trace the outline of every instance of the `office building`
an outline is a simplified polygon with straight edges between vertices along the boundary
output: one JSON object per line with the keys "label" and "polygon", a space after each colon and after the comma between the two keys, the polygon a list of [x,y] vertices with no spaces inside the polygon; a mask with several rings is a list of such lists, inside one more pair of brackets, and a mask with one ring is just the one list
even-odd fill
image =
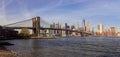
{"label": "office building", "polygon": [[114,27],[110,27],[111,32],[111,36],[116,36],[116,28]]}
{"label": "office building", "polygon": [[90,23],[88,21],[86,24],[86,32],[90,32]]}
{"label": "office building", "polygon": [[100,34],[102,34],[104,30],[104,28],[103,24],[99,24],[98,26],[98,30]]}

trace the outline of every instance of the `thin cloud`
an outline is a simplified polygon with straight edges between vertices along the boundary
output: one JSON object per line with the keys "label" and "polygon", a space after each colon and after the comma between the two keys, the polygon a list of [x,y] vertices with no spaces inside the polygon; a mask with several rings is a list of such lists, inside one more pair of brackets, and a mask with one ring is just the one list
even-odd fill
{"label": "thin cloud", "polygon": [[[33,2],[33,0],[17,0],[19,5],[21,5],[17,7],[21,8],[20,12],[22,13],[11,14],[13,15],[8,15],[6,16],[7,18],[10,17],[9,20],[10,20],[11,18],[13,22],[15,20],[16,22],[18,18],[20,20],[27,19],[37,16],[41,16],[40,17],[44,18],[44,20],[49,21],[51,24],[54,21],[62,23],[67,22],[73,24],[75,23],[79,20],[82,20],[82,16],[83,16],[88,20],[90,20],[92,24],[98,24],[99,22],[103,23],[101,22],[106,23],[102,21],[108,19],[114,20],[119,19],[120,19],[119,15],[120,11],[119,4],[120,6],[120,1],[118,0],[114,1],[112,0],[106,1],[108,0],[102,0],[98,1],[94,0],[34,0],[38,3],[36,4],[37,3]],[[0,14],[2,16],[1,18],[2,20],[5,19],[6,22],[8,20],[5,18],[2,18],[5,17],[6,13],[4,12],[7,12],[3,10],[6,10],[2,8],[1,10],[0,8],[1,13]],[[78,6],[77,8],[73,9],[71,8],[74,6],[68,6],[71,5],[75,5],[74,7]],[[12,19],[14,17],[11,16],[17,16],[16,18]],[[10,1],[9,5],[11,3]],[[111,18],[109,17],[112,16]],[[1,1],[0,3],[1,5]],[[80,22],[82,21],[78,21]],[[67,8],[68,7],[70,8]],[[21,17],[18,17],[19,16]],[[113,17],[115,18],[112,18]]]}
{"label": "thin cloud", "polygon": [[4,25],[8,23],[8,21],[6,17],[7,17],[6,14],[6,7],[14,0],[1,0],[0,3],[0,25]]}
{"label": "thin cloud", "polygon": [[1,3],[0,15],[0,20],[3,22],[0,22],[1,26],[2,25],[7,22],[6,17],[5,4],[4,0],[3,2],[2,0],[1,2],[0,5]]}

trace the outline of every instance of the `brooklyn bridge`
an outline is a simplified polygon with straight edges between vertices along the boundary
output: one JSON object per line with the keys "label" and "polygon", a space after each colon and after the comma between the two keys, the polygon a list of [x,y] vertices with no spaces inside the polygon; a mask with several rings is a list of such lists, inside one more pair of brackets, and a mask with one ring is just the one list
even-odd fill
{"label": "brooklyn bridge", "polygon": [[91,32],[87,32],[85,27],[85,23],[83,20],[84,27],[83,25],[84,30],[75,30],[69,27],[67,23],[65,23],[63,28],[59,27],[55,27],[50,24],[48,24],[50,23],[45,21],[41,18],[39,17],[35,17],[27,20],[25,20],[18,22],[17,22],[10,24],[4,25],[5,28],[16,29],[22,30],[20,29],[25,28],[26,28],[33,31],[32,32],[32,33],[34,37],[50,37],[54,35],[54,36],[58,35],[62,37],[73,36],[78,36],[82,37],[92,35],[92,33]]}

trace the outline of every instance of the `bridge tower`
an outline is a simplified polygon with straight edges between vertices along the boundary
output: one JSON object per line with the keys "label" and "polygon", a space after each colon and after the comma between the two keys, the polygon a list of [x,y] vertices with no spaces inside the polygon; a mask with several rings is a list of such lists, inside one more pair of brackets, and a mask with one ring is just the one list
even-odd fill
{"label": "bridge tower", "polygon": [[40,17],[34,17],[36,18],[32,18],[32,22],[33,24],[32,25],[34,29],[33,30],[33,35],[35,36],[39,36],[40,32]]}

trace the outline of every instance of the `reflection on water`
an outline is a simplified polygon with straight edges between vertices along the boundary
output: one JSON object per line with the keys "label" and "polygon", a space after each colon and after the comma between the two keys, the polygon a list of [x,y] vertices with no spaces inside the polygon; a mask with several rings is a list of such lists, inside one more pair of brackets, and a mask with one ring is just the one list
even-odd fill
{"label": "reflection on water", "polygon": [[57,39],[37,39],[21,40],[11,40],[7,41],[9,42],[16,45],[12,46],[8,46],[7,49],[11,50],[16,54],[17,54],[18,57],[108,57],[112,56],[117,57],[115,56],[119,57],[120,55],[120,38],[61,38]]}

